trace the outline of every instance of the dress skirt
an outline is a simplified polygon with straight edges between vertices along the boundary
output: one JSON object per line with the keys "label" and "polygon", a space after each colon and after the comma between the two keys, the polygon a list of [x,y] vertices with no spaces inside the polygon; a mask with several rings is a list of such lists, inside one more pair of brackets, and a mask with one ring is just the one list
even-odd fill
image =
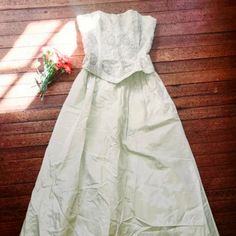
{"label": "dress skirt", "polygon": [[37,178],[21,231],[20,236],[165,236],[215,236],[219,235],[200,177],[198,169],[175,106],[158,74],[154,72],[146,74],[140,70],[119,83],[111,83],[98,77],[82,68],[73,83],[69,93],[61,109],[45,153],[40,171]]}

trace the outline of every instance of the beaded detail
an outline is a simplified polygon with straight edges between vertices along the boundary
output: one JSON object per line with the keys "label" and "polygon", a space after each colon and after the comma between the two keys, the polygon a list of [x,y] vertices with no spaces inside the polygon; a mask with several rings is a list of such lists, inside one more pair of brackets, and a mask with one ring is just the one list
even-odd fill
{"label": "beaded detail", "polygon": [[146,73],[150,73],[154,71],[154,67],[149,54],[153,40],[156,23],[156,19],[150,15],[144,16],[134,10],[127,10],[126,12],[119,14],[106,13],[99,10],[91,13],[79,15],[77,17],[77,21],[81,34],[84,47],[85,57],[82,63],[82,68],[86,69],[97,76],[110,82],[117,83],[128,77],[137,71],[142,71]]}

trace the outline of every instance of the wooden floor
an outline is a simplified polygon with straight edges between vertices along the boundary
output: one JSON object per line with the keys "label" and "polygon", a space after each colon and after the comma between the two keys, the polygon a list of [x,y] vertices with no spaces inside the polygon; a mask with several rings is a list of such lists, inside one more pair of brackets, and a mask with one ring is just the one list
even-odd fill
{"label": "wooden floor", "polygon": [[[79,72],[84,54],[80,34],[75,24],[76,15],[99,9],[108,12],[119,13],[131,8],[143,14],[150,14],[158,19],[151,55],[156,70],[160,75],[176,105],[198,165],[204,186],[221,236],[236,235],[236,104],[236,0],[162,0],[151,1],[121,0],[91,0],[71,1],[61,0],[36,1],[30,0],[19,1],[13,0],[0,0],[0,111],[0,212],[0,236],[18,235],[24,218],[34,184],[42,162],[43,156],[56,120],[62,105],[76,76]],[[75,69],[72,75],[63,77],[48,90],[44,102],[40,101],[34,81],[36,64],[36,60],[40,54],[40,48],[45,45],[53,45],[63,52],[72,55]]]}

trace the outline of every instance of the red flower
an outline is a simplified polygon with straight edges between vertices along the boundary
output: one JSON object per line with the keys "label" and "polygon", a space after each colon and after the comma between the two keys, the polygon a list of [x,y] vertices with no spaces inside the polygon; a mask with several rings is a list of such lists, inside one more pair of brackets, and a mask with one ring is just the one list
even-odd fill
{"label": "red flower", "polygon": [[66,72],[70,74],[71,72],[71,66],[69,64],[65,63],[63,66],[63,68],[64,68]]}
{"label": "red flower", "polygon": [[63,68],[63,63],[60,58],[57,63],[55,65],[56,69],[58,70],[62,68]]}

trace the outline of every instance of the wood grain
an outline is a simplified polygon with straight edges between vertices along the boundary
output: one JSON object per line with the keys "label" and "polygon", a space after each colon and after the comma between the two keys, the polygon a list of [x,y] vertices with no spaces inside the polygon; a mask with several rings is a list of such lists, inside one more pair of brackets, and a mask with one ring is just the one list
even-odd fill
{"label": "wood grain", "polygon": [[[52,0],[47,1],[39,0],[10,1],[0,0],[0,141],[0,229],[1,235],[18,235],[22,225],[33,188],[43,160],[46,148],[62,106],[76,77],[80,71],[84,55],[83,44],[76,20],[76,15],[98,10],[114,13],[122,13],[129,9],[134,9],[145,15],[151,15],[157,19],[157,24],[152,46],[150,53],[154,66],[175,104],[191,147],[221,236],[235,236],[236,208],[236,134],[236,22],[235,18],[236,2],[229,0],[151,0],[144,1],[130,0],[84,0],[80,1]],[[74,69],[72,75],[64,76],[56,83],[48,89],[44,102],[40,101],[34,79],[36,75],[36,61],[41,55],[40,48],[46,45],[51,45],[66,53],[70,53]]]}

